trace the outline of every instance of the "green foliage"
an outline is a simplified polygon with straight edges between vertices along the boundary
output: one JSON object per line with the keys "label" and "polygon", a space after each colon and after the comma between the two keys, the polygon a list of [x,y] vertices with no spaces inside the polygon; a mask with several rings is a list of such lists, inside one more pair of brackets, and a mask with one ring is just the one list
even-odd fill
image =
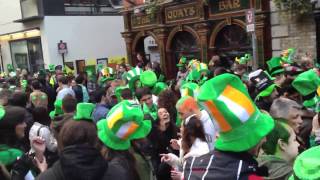
{"label": "green foliage", "polygon": [[296,13],[302,15],[307,13],[311,11],[312,9],[312,2],[311,4],[310,0],[273,0],[273,1],[277,7],[278,8],[282,10],[287,10],[291,12],[292,13]]}

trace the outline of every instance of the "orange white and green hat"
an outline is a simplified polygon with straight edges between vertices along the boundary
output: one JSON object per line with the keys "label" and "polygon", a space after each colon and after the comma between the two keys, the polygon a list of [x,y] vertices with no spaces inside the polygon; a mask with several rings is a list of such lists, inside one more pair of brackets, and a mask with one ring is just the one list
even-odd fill
{"label": "orange white and green hat", "polygon": [[301,94],[304,102],[302,103],[305,107],[314,109],[316,112],[320,112],[319,101],[320,103],[320,96],[319,98],[320,92],[320,78],[317,73],[316,70],[311,69],[298,75],[294,81],[292,82],[292,86]]}
{"label": "orange white and green hat", "polygon": [[320,175],[319,171],[320,167],[320,146],[316,146],[305,151],[298,156],[295,161],[293,167],[293,175],[288,179],[291,180],[318,180],[320,179]]}
{"label": "orange white and green hat", "polygon": [[135,85],[137,80],[140,80],[140,76],[143,72],[143,70],[137,67],[127,72],[127,76],[126,76],[128,83],[130,89],[133,90],[135,89],[136,85]]}
{"label": "orange white and green hat", "polygon": [[144,120],[144,115],[142,110],[139,104],[133,104],[126,100],[124,100],[112,108],[105,119],[100,121],[97,123],[98,135],[99,139],[108,147],[115,150],[128,150],[131,145],[131,140],[145,138],[150,132],[152,127],[150,120]]}
{"label": "orange white and green hat", "polygon": [[95,106],[94,104],[90,103],[78,103],[76,108],[76,112],[73,118],[74,120],[79,121],[83,120],[86,121],[93,121],[92,114],[94,110]]}
{"label": "orange white and green hat", "polygon": [[198,94],[200,90],[200,88],[198,84],[190,82],[186,82],[188,83],[183,84],[180,89],[181,98],[182,97],[186,96],[197,97]]}
{"label": "orange white and green hat", "polygon": [[260,142],[274,127],[274,121],[271,116],[260,112],[260,111],[253,102],[250,97],[245,85],[241,81],[238,76],[230,74],[222,74],[207,81],[201,86],[199,94],[197,98],[200,104],[209,114],[213,120],[215,127],[219,129],[220,135],[215,143],[215,148],[219,150],[235,152],[239,152],[246,151],[252,148]]}
{"label": "orange white and green hat", "polygon": [[49,113],[50,118],[53,119],[54,119],[55,116],[62,115],[64,113],[62,109],[62,100],[56,100],[54,104],[55,109]]}

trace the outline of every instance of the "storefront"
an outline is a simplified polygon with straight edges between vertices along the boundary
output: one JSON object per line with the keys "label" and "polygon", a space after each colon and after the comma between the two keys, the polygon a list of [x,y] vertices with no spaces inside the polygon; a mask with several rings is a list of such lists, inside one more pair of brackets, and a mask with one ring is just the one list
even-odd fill
{"label": "storefront", "polygon": [[152,36],[157,44],[161,60],[161,65],[167,76],[171,78],[177,73],[176,65],[179,59],[182,55],[192,58],[196,58],[207,63],[214,54],[220,55],[223,60],[234,59],[234,57],[248,53],[252,53],[252,49],[251,36],[246,32],[245,11],[251,8],[255,8],[256,14],[256,32],[258,48],[259,65],[263,65],[265,59],[271,57],[271,50],[269,18],[269,4],[267,1],[255,0],[226,0],[206,1],[199,0],[195,1],[172,2],[159,5],[150,12],[149,7],[140,7],[123,11],[125,30],[122,35],[125,39],[128,57],[129,61],[134,64],[136,60],[136,54],[143,50],[141,42],[145,37]]}

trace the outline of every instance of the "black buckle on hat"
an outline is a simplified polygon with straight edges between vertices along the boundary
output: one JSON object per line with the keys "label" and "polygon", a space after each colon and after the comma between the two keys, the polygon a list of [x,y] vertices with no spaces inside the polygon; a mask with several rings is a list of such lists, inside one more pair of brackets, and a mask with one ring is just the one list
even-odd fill
{"label": "black buckle on hat", "polygon": [[303,96],[302,97],[303,101],[305,101],[313,99],[316,95],[316,91],[313,92],[307,95]]}

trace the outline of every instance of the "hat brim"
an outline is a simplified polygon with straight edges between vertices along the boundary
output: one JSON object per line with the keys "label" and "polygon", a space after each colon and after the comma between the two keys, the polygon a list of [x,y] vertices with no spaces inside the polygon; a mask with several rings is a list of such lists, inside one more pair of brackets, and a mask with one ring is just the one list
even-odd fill
{"label": "hat brim", "polygon": [[315,97],[309,100],[305,100],[303,103],[303,106],[307,108],[310,108],[315,110],[315,112],[320,112],[320,108],[317,104],[319,103],[320,99],[320,97],[319,96],[315,96]]}
{"label": "hat brim", "polygon": [[275,71],[271,73],[271,76],[273,76],[284,73],[286,71],[283,69],[277,69],[279,70],[275,70]]}
{"label": "hat brim", "polygon": [[258,97],[265,97],[270,96],[276,87],[276,84],[273,84],[271,85],[267,88],[259,93],[257,96]]}
{"label": "hat brim", "polygon": [[270,132],[271,132],[274,127],[274,121],[272,117],[266,114],[262,113],[258,110],[258,112],[256,116],[249,120],[241,126],[232,130],[232,131],[224,133],[220,133],[220,137],[216,140],[215,144],[215,148],[219,150],[225,151],[238,152],[246,151],[251,149],[255,146]]}
{"label": "hat brim", "polygon": [[108,147],[115,150],[127,150],[129,149],[131,145],[130,140],[136,139],[140,139],[145,137],[150,133],[151,129],[151,121],[149,120],[144,120],[143,122],[130,138],[123,140],[119,138],[115,135],[113,133],[107,126],[107,123],[105,119],[104,120],[100,120],[97,124],[98,134],[99,139]]}

